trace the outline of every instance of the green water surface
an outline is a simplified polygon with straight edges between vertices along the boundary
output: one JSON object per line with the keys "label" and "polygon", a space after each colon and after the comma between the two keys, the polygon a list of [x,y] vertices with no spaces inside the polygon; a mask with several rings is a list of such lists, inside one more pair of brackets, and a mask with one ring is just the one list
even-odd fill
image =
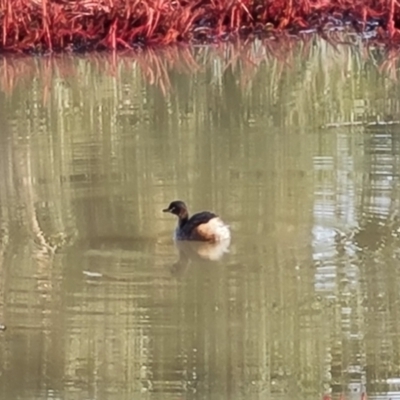
{"label": "green water surface", "polygon": [[[332,45],[321,39],[311,38],[304,41],[272,41],[147,52],[139,54],[1,58],[0,65],[0,322],[8,328],[0,334],[0,399],[147,399],[174,400],[321,399],[328,396],[337,399],[397,399],[400,379],[400,222],[399,215],[400,127],[400,81],[395,79],[396,65],[379,50],[348,44]],[[232,228],[232,243],[225,254],[212,246],[176,246],[171,238],[176,219],[161,212],[174,199],[186,200],[192,211],[210,210],[218,213]],[[377,120],[394,123],[377,125]]]}

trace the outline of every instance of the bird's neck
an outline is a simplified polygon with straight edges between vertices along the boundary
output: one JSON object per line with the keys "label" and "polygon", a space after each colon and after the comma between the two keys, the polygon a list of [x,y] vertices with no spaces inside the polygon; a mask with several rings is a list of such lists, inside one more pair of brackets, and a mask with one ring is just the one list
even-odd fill
{"label": "bird's neck", "polygon": [[179,216],[179,221],[178,223],[180,228],[182,228],[187,222],[189,218],[188,212],[186,211],[182,212],[181,213]]}

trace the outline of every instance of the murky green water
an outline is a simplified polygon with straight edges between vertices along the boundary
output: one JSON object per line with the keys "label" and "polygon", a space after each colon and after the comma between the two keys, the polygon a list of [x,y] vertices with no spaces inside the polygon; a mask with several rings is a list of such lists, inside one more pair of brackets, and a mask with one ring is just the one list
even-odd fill
{"label": "murky green water", "polygon": [[[400,85],[379,52],[314,40],[308,43],[271,43],[240,48],[233,46],[143,54],[137,59],[127,55],[41,58],[3,58],[0,62],[0,320],[8,329],[0,334],[0,399],[244,399],[305,399],[340,398],[395,399],[400,379],[400,220],[399,215],[400,125],[376,126],[367,122],[400,120]],[[172,240],[175,218],[160,211],[173,199],[185,199],[193,211],[207,209],[217,212],[231,225],[233,237],[229,252],[215,262],[215,247],[176,247]],[[322,127],[337,122],[340,127]]]}

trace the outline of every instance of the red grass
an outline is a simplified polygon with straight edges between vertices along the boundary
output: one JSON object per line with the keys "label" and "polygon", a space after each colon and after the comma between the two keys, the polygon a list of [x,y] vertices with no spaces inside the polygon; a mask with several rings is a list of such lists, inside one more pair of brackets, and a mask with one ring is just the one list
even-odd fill
{"label": "red grass", "polygon": [[223,39],[232,35],[264,35],[285,30],[296,32],[303,29],[320,29],[339,24],[352,23],[356,29],[365,29],[372,22],[378,23],[377,33],[381,38],[400,43],[400,36],[397,28],[400,24],[400,7],[396,0],[0,0],[1,51],[42,52],[49,51],[76,50],[125,49],[143,45],[164,45],[176,42],[207,42]]}

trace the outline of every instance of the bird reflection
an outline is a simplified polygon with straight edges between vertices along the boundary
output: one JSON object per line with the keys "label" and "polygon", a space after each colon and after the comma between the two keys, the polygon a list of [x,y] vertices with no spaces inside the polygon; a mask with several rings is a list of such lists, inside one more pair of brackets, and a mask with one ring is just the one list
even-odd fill
{"label": "bird reflection", "polygon": [[179,274],[183,273],[191,261],[210,261],[214,262],[222,259],[225,254],[229,252],[230,239],[214,243],[195,241],[175,241],[175,244],[179,252],[179,259],[173,264],[171,269],[173,274]]}

